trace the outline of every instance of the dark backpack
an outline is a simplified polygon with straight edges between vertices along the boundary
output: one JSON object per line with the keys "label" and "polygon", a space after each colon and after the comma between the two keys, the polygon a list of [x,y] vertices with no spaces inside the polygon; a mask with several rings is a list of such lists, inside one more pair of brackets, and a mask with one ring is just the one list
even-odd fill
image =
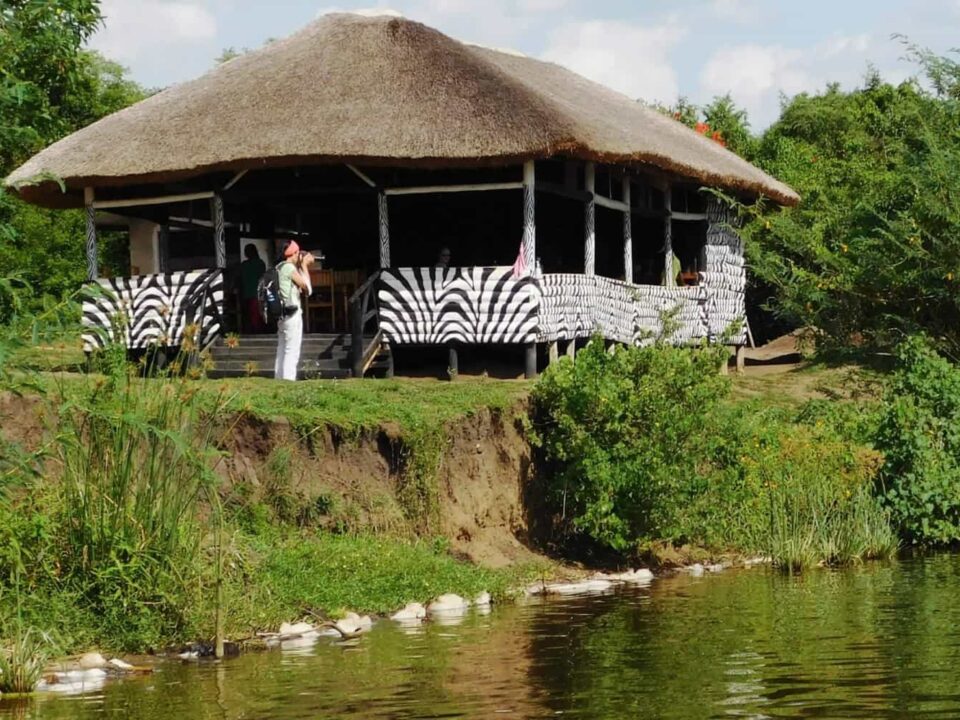
{"label": "dark backpack", "polygon": [[284,316],[284,305],[280,290],[280,281],[278,269],[274,266],[266,270],[258,282],[257,297],[259,307],[264,320],[269,325],[277,322]]}

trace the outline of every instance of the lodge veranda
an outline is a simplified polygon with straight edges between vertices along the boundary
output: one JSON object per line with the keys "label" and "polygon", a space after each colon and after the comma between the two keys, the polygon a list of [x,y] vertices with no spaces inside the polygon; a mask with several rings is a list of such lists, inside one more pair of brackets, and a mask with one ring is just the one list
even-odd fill
{"label": "lodge veranda", "polygon": [[[796,193],[718,145],[651,109],[549,63],[457,42],[425,26],[394,16],[327,15],[295,35],[225,64],[198,80],[171,88],[66,138],[29,161],[6,181],[26,200],[47,206],[86,207],[88,276],[103,288],[83,303],[87,350],[111,338],[134,350],[181,347],[186,328],[197,329],[197,349],[222,346],[224,335],[244,332],[236,289],[238,266],[249,243],[270,263],[284,237],[325,256],[307,304],[305,362],[324,376],[323,354],[337,353],[347,375],[392,371],[391,350],[406,346],[447,348],[455,368],[457,353],[484,346],[515,347],[529,377],[548,362],[595,334],[615,343],[642,344],[660,336],[675,343],[719,342],[742,347],[746,272],[736,221],[722,195],[749,202],[763,195],[785,205],[797,202]],[[117,229],[129,235],[130,276],[101,278],[97,235]],[[452,254],[449,267],[435,267],[441,247]],[[39,176],[47,172],[63,179],[67,192]],[[310,337],[330,338],[329,345],[310,345]]]}

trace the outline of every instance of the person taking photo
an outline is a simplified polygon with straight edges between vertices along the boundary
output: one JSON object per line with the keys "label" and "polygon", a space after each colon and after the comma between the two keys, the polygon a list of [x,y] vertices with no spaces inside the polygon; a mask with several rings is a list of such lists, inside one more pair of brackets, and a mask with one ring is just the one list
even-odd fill
{"label": "person taking photo", "polygon": [[278,322],[278,339],[275,363],[275,379],[296,380],[301,350],[303,329],[302,294],[309,294],[311,288],[309,270],[315,259],[312,254],[301,252],[298,244],[292,240],[288,240],[283,243],[277,268],[279,279],[279,287],[281,299],[283,303],[283,316]]}

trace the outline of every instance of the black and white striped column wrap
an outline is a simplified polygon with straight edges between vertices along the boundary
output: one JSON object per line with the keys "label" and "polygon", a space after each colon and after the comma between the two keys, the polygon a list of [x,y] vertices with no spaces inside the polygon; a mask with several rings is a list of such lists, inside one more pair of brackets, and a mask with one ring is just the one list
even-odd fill
{"label": "black and white striped column wrap", "polygon": [[632,217],[630,212],[623,212],[623,251],[624,273],[625,280],[628,284],[633,282],[633,269],[632,248],[633,244],[632,237]]}
{"label": "black and white striped column wrap", "polygon": [[378,196],[379,243],[379,249],[380,267],[383,269],[389,268],[391,263],[389,222],[388,205],[388,199],[386,193],[380,192]]}
{"label": "black and white striped column wrap", "polygon": [[524,216],[522,248],[523,248],[524,260],[528,273],[532,274],[535,268],[536,258],[535,200],[535,190],[534,185],[525,183],[523,188]]}
{"label": "black and white striped column wrap", "polygon": [[184,272],[144,275],[132,278],[100,279],[88,292],[82,304],[84,332],[83,337],[85,351],[91,351],[110,342],[119,342],[131,349],[142,349],[151,346],[178,346],[182,344],[186,327],[197,323],[199,349],[206,349],[222,331],[220,323],[223,307],[223,273],[219,268]]}
{"label": "black and white striped column wrap", "polygon": [[380,325],[386,339],[393,344],[439,345],[453,343],[476,344],[515,344],[532,342],[536,339],[540,295],[538,282],[532,277],[514,278],[511,267],[474,267],[470,268],[401,268],[382,271],[378,293]]}
{"label": "black and white striped column wrap", "polygon": [[595,201],[591,198],[585,205],[585,223],[584,232],[585,236],[584,251],[584,274],[592,277],[595,273],[595,242],[596,238],[595,229]]}
{"label": "black and white striped column wrap", "polygon": [[87,276],[88,280],[93,281],[98,278],[98,258],[97,235],[95,220],[95,207],[91,204],[87,204],[85,208],[86,214],[86,246]]}
{"label": "black and white striped column wrap", "polygon": [[664,208],[666,212],[666,217],[664,223],[664,242],[663,246],[664,254],[664,271],[665,285],[669,287],[674,286],[676,282],[673,271],[672,228],[672,221],[671,217],[672,209],[672,193],[669,184],[664,192]]}
{"label": "black and white striped column wrap", "polygon": [[215,194],[211,199],[211,213],[213,217],[214,238],[215,244],[216,262],[217,268],[226,268],[225,229],[223,201],[221,195]]}

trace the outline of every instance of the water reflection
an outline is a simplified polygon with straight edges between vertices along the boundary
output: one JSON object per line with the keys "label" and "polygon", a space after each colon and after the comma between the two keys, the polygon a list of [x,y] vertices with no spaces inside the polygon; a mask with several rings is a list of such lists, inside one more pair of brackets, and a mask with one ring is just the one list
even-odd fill
{"label": "water reflection", "polygon": [[24,703],[0,702],[0,718],[98,718],[106,715],[142,718],[343,718],[452,717],[698,718],[829,717],[833,718],[960,717],[960,685],[954,677],[960,658],[960,606],[954,600],[960,590],[960,557],[938,557],[788,578],[761,569],[658,581],[646,588],[624,588],[612,594],[495,607],[488,615],[472,612],[451,624],[436,622],[403,627],[381,620],[368,636],[343,642],[323,637],[313,644],[242,657],[222,663],[165,664],[152,676],[111,683],[94,693],[70,698],[49,695]]}

